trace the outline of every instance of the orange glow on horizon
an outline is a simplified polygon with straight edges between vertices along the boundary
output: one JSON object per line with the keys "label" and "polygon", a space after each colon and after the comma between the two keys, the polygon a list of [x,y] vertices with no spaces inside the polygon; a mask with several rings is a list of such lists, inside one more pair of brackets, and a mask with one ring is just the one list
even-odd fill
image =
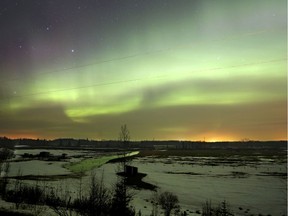
{"label": "orange glow on horizon", "polygon": [[25,133],[19,133],[15,134],[11,134],[5,135],[1,135],[2,137],[6,137],[12,139],[39,139],[39,136],[35,135],[37,134]]}
{"label": "orange glow on horizon", "polygon": [[194,138],[190,137],[191,139],[189,140],[194,141],[192,140],[196,141],[213,142],[218,142],[229,141],[233,142],[234,141],[239,141],[242,140],[237,137],[237,136],[230,134],[224,134],[212,132],[207,132],[209,133],[205,133],[201,134]]}
{"label": "orange glow on horizon", "polygon": [[[185,136],[171,137],[167,137],[163,139],[155,139],[155,141],[160,141],[173,140],[177,141],[208,142],[223,142],[227,141],[228,142],[249,141],[286,141],[288,136],[284,137],[276,137],[265,139],[258,138],[254,137],[245,137],[240,135],[236,136],[231,134],[219,134],[211,132],[212,133],[207,133],[196,136]],[[0,137],[6,137],[12,139],[34,139],[34,140],[38,139],[42,139],[51,140],[64,138],[66,137],[43,136],[33,133],[15,133],[11,134],[0,134]],[[76,139],[82,139],[84,138],[76,137],[71,137],[69,138]],[[135,139],[130,141],[141,141],[144,139],[139,139]],[[102,139],[89,138],[88,136],[88,139],[93,140],[100,140]]]}

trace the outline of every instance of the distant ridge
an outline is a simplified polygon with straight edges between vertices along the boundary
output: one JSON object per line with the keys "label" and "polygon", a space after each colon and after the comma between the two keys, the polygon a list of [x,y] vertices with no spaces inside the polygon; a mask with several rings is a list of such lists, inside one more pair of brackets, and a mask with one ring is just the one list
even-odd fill
{"label": "distant ridge", "polygon": [[[230,141],[214,142],[192,141],[178,141],[174,140],[160,141],[132,141],[128,144],[130,149],[185,149],[283,149],[283,150],[287,149],[287,141]],[[111,140],[99,141],[84,139],[62,138],[57,139],[53,140],[37,139],[29,139],[25,138],[21,139],[12,139],[5,137],[0,137],[0,147],[17,148],[48,148],[71,149],[96,149],[111,150],[124,149],[120,142],[116,140]]]}

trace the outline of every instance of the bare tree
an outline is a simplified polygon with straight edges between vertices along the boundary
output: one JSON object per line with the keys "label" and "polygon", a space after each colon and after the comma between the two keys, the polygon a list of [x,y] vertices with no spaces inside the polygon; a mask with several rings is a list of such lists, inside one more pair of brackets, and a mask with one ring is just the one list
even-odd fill
{"label": "bare tree", "polygon": [[119,134],[119,140],[121,144],[122,149],[123,147],[123,152],[121,160],[121,165],[123,173],[125,171],[125,167],[127,164],[127,157],[126,159],[130,146],[130,133],[126,124],[125,124],[121,126]]}
{"label": "bare tree", "polygon": [[109,207],[111,203],[110,191],[104,186],[104,174],[102,173],[101,179],[100,181],[97,179],[95,174],[92,175],[91,180],[90,190],[89,197],[89,201],[90,207],[89,205],[90,214],[88,215],[98,216],[103,215],[107,215]]}
{"label": "bare tree", "polygon": [[218,206],[219,207],[212,207],[211,202],[206,201],[203,205],[202,203],[202,216],[232,216],[234,215],[232,211],[230,210],[229,205],[224,199]]}
{"label": "bare tree", "polygon": [[213,216],[213,211],[214,211],[211,205],[211,201],[209,201],[205,200],[207,201],[203,204],[202,205],[202,216]]}
{"label": "bare tree", "polygon": [[111,196],[111,191],[106,188],[104,184],[104,176],[103,172],[100,180],[97,178],[95,173],[91,173],[91,180],[88,193],[87,196],[81,196],[82,192],[80,193],[79,191],[79,197],[74,200],[73,207],[75,211],[81,215],[94,216],[99,216],[108,215],[110,210],[112,195]]}
{"label": "bare tree", "polygon": [[153,192],[153,193],[151,197],[152,209],[151,216],[158,216],[158,210],[159,202],[158,204],[159,200],[159,196],[157,191]]}
{"label": "bare tree", "polygon": [[46,197],[46,205],[48,205],[50,209],[51,209],[59,216],[72,216],[73,212],[71,210],[71,198],[70,193],[68,189],[67,185],[65,185],[65,190],[63,190],[62,185],[60,185],[55,189],[56,188],[52,188]]}
{"label": "bare tree", "polygon": [[130,133],[126,124],[122,125],[121,126],[119,136],[119,140],[122,144],[122,147],[125,149],[129,148],[130,138]]}
{"label": "bare tree", "polygon": [[170,216],[171,213],[173,209],[175,210],[179,209],[179,201],[177,196],[170,192],[167,192],[167,191],[160,194],[158,200],[159,204],[164,211],[165,216]]}

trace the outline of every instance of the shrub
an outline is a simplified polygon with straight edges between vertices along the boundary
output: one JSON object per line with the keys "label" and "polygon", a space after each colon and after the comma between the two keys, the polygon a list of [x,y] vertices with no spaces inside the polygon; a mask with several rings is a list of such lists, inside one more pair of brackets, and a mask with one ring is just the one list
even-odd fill
{"label": "shrub", "polygon": [[164,211],[165,216],[170,216],[172,210],[175,209],[179,209],[179,201],[177,196],[170,192],[167,192],[167,191],[160,194],[158,200],[159,204]]}
{"label": "shrub", "polygon": [[6,194],[4,198],[6,201],[10,202],[14,202],[16,206],[16,209],[18,209],[20,204],[22,203],[31,204],[44,204],[45,200],[45,198],[44,189],[40,187],[37,183],[34,185],[23,185],[23,183],[18,180],[15,182],[15,186],[14,190],[9,190]]}
{"label": "shrub", "polygon": [[89,192],[88,197],[81,197],[81,195],[76,199],[75,200],[72,205],[75,211],[81,214],[82,215],[90,215],[95,216],[104,215],[108,215],[108,214],[110,210],[111,202],[111,194],[109,190],[104,186],[103,179],[103,174],[100,181],[97,179],[95,175],[92,175],[91,179],[90,188]]}

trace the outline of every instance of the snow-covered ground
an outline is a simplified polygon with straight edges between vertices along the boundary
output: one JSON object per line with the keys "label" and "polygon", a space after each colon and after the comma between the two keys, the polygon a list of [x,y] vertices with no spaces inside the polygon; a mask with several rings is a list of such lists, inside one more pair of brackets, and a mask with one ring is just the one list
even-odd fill
{"label": "snow-covered ground", "polygon": [[[142,180],[158,186],[160,191],[170,191],[177,195],[180,201],[181,209],[186,211],[190,215],[197,215],[196,211],[201,209],[202,204],[207,200],[212,202],[216,206],[221,202],[226,200],[235,214],[240,215],[256,215],[260,214],[265,215],[287,215],[287,202],[286,177],[274,175],[287,173],[286,164],[260,163],[254,164],[247,166],[232,166],[228,165],[210,166],[183,164],[170,160],[171,163],[165,163],[170,159],[155,159],[149,162],[141,158],[133,161],[133,165],[138,167],[139,172],[149,174]],[[142,215],[150,215],[153,206],[150,202],[153,192],[146,190],[134,190],[135,195],[133,203],[137,211],[141,209]],[[99,174],[104,169],[104,177],[107,184],[113,184],[116,180],[114,164],[107,164],[97,170]]]}
{"label": "snow-covered ground", "polygon": [[[132,165],[138,167],[139,172],[148,174],[143,181],[153,184],[159,187],[159,191],[170,191],[177,195],[180,201],[181,209],[186,211],[190,215],[196,215],[197,210],[201,211],[202,205],[206,200],[211,201],[212,205],[216,205],[225,200],[229,203],[232,210],[238,215],[256,215],[260,214],[265,215],[287,215],[287,184],[286,180],[287,170],[286,162],[280,163],[270,160],[263,159],[253,162],[228,164],[230,163],[220,163],[216,165],[209,165],[209,160],[213,162],[214,158],[208,158],[174,157],[162,158],[145,157],[133,159]],[[18,170],[21,170],[22,175],[50,175],[69,174],[69,171],[62,167],[64,162],[53,162],[34,160],[33,161],[11,162],[10,176],[17,175]],[[153,192],[148,190],[132,190],[134,197],[133,203],[137,212],[141,210],[142,215],[150,215],[152,210],[152,205],[150,202]],[[116,173],[118,164],[112,164],[108,163],[99,168],[92,170],[100,178],[103,172],[105,185],[111,188],[117,179]],[[76,194],[80,183],[78,179],[67,179],[56,182],[49,182],[49,184],[56,185],[61,185],[68,188],[72,193]],[[89,175],[93,172],[89,171],[86,176],[82,179],[83,188],[89,185]]]}

